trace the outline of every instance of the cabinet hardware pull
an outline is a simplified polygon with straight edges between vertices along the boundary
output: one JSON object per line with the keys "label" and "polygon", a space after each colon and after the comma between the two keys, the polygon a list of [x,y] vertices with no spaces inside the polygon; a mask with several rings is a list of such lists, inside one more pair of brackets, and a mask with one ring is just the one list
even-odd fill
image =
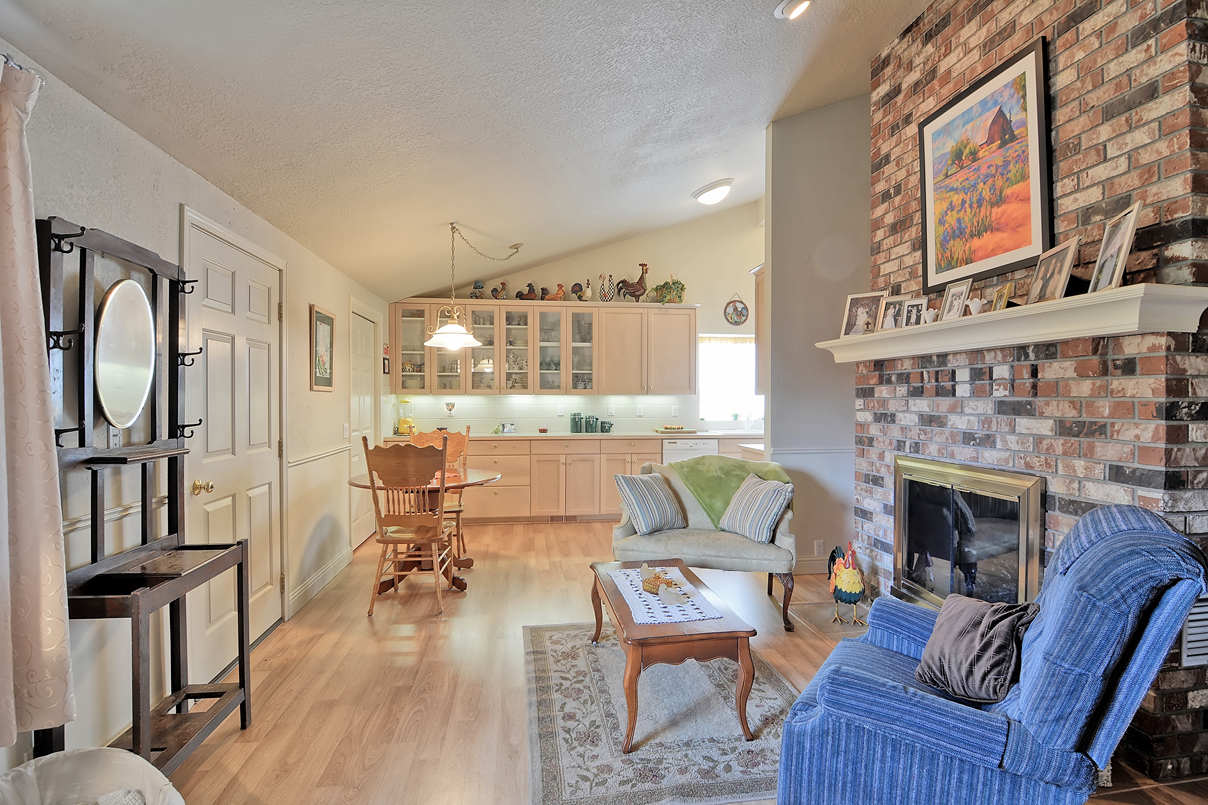
{"label": "cabinet hardware pull", "polygon": [[498,462],[497,458],[496,460],[493,460],[494,465],[495,464],[499,463]]}

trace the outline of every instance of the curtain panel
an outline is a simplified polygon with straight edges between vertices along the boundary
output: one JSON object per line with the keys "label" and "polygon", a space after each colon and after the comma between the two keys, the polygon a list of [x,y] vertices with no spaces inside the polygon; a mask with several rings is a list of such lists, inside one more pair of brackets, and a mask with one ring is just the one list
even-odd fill
{"label": "curtain panel", "polygon": [[60,726],[75,717],[75,706],[70,659],[61,499],[45,332],[38,272],[31,164],[24,128],[36,101],[41,79],[5,63],[0,78],[0,375],[3,385],[0,397],[0,449],[4,457],[0,490],[0,607],[0,746],[14,745],[19,732]]}

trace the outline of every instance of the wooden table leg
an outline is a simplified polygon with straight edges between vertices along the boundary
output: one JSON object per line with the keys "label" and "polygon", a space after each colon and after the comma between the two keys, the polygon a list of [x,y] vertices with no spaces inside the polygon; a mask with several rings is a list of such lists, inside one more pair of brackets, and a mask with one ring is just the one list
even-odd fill
{"label": "wooden table leg", "polygon": [[736,689],[736,702],[738,715],[745,739],[749,741],[754,740],[754,735],[748,726],[746,710],[748,697],[753,683],[754,675],[753,662],[751,657],[748,638],[743,637],[738,640],[738,655],[739,674]]}
{"label": "wooden table leg", "polygon": [[596,628],[591,642],[593,645],[597,644],[602,628],[602,611],[598,579],[593,581],[591,593],[591,599],[595,615],[595,620]]}
{"label": "wooden table leg", "polygon": [[642,653],[640,648],[628,647],[627,653],[626,666],[624,674],[624,687],[627,704],[628,716],[627,732],[622,748],[622,752],[628,754],[631,750],[632,739],[635,730],[638,707],[638,681],[642,667]]}

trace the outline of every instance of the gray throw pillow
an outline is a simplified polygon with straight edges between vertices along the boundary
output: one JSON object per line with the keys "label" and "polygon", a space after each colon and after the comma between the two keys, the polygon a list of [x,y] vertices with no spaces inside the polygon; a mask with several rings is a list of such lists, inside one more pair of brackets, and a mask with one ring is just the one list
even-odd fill
{"label": "gray throw pillow", "polygon": [[1036,603],[1016,604],[991,603],[954,594],[945,599],[932,634],[927,643],[916,676],[919,681],[944,690],[960,699],[977,703],[995,703],[1005,699],[1011,686],[1018,681],[1022,636],[1040,611]]}

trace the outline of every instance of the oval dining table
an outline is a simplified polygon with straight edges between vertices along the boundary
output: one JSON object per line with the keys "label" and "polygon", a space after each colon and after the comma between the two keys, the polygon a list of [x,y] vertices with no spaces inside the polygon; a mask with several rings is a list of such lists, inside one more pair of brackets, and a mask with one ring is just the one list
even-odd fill
{"label": "oval dining table", "polygon": [[[447,471],[445,485],[446,491],[464,489],[475,486],[481,486],[499,481],[502,475],[488,470],[467,469],[458,471]],[[369,490],[371,488],[369,475],[365,473],[352,477],[348,483],[350,487]],[[450,573],[449,583],[452,587],[464,591],[468,586],[463,578]],[[473,559],[468,557],[453,559],[453,566],[460,569],[473,567]],[[379,594],[394,587],[394,579],[379,582]],[[435,475],[428,487],[435,489],[439,487],[439,480]]]}

